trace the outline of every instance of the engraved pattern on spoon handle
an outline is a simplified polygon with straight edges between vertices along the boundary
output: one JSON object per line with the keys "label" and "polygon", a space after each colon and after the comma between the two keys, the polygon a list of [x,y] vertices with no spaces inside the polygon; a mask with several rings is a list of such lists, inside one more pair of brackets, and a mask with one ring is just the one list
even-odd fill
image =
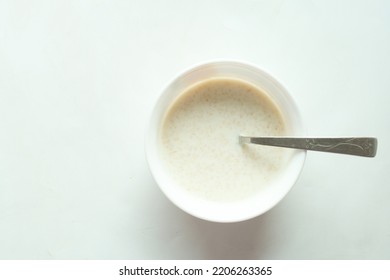
{"label": "engraved pattern on spoon handle", "polygon": [[338,138],[323,138],[289,137],[250,137],[240,136],[240,143],[248,143],[265,145],[282,147],[318,151],[354,155],[368,157],[373,157],[376,155],[377,145],[377,139],[370,137],[360,137]]}

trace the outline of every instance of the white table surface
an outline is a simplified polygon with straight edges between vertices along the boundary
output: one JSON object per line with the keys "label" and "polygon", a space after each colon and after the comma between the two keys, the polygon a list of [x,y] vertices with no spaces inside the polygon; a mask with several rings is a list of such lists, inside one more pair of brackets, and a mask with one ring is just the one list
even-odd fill
{"label": "white table surface", "polygon": [[[18,1],[0,1],[0,259],[342,259],[390,259],[390,6],[389,1],[153,1]],[[175,207],[159,190],[150,173],[144,156],[144,132],[154,103],[164,86],[179,72],[192,65],[206,60],[223,58],[248,61],[267,69],[285,84],[297,101],[309,134],[320,136],[376,136],[380,142],[377,157],[373,159],[321,153],[309,153],[302,174],[293,189],[278,206],[260,217],[242,223],[224,224],[206,222],[190,216]]]}

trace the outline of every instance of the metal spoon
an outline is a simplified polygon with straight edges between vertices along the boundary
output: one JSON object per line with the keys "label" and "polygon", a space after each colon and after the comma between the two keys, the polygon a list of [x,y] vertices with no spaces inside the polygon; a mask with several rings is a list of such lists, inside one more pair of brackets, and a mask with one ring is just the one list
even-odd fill
{"label": "metal spoon", "polygon": [[255,137],[243,136],[239,135],[239,143],[242,144],[246,143],[282,147],[288,148],[309,150],[325,152],[345,154],[367,157],[375,157],[377,148],[377,139],[372,137],[359,137],[337,138],[318,138],[296,137]]}

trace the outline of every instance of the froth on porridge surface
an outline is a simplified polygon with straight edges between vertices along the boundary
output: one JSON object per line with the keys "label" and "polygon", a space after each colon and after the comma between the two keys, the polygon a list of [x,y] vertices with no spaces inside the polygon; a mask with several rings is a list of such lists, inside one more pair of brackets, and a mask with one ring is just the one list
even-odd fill
{"label": "froth on porridge surface", "polygon": [[238,79],[224,78],[214,78],[197,83],[184,91],[173,103],[164,117],[161,131],[162,155],[171,177],[183,188],[205,199],[217,201],[231,201],[243,199],[261,190],[272,180],[283,167],[290,152],[286,149],[256,145],[239,144],[238,135],[261,136],[278,136],[285,135],[285,127],[282,115],[277,107],[265,93],[253,85]]}

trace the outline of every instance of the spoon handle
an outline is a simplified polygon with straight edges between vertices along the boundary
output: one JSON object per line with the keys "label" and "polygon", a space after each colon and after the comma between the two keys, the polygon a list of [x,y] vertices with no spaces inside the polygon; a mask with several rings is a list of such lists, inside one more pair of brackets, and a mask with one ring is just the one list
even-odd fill
{"label": "spoon handle", "polygon": [[247,143],[281,147],[299,149],[345,154],[367,157],[375,157],[377,148],[377,139],[370,137],[360,137],[338,138],[317,138],[295,137],[257,137],[239,136],[239,140],[240,144]]}

